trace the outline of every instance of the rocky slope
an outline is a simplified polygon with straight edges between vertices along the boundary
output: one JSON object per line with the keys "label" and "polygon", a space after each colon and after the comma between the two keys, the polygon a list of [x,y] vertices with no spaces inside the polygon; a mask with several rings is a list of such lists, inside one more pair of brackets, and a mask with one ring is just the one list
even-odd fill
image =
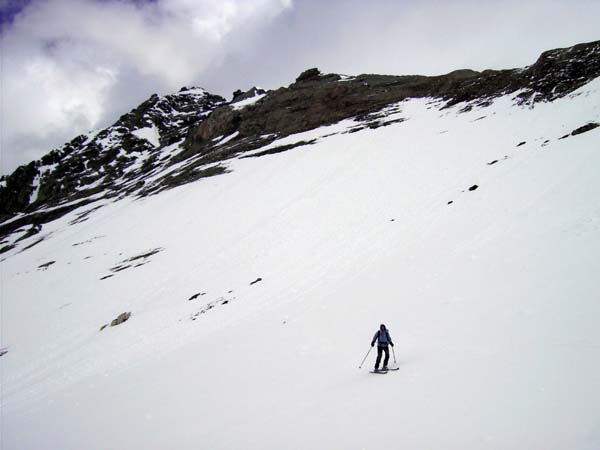
{"label": "rocky slope", "polygon": [[[472,450],[488,449],[600,450],[600,403],[589,394],[600,391],[600,287],[596,280],[600,267],[600,151],[600,76],[569,93],[585,76],[548,71],[555,88],[528,88],[527,69],[505,72],[509,83],[474,84],[483,75],[465,72],[452,75],[468,100],[457,103],[459,89],[436,87],[435,98],[425,96],[437,79],[365,76],[353,78],[308,71],[293,85],[277,91],[236,92],[229,105],[200,91],[184,90],[179,98],[154,100],[118,122],[131,132],[86,135],[71,153],[57,159],[55,171],[79,157],[90,176],[114,170],[114,177],[97,178],[98,190],[77,188],[78,179],[55,176],[56,198],[42,201],[44,182],[27,183],[29,204],[2,225],[15,228],[0,246],[13,248],[0,255],[1,285],[0,387],[2,450],[159,449],[269,450],[339,448],[350,450],[381,448]],[[381,322],[387,324],[396,345],[392,356],[400,370],[383,376],[367,373],[376,362],[373,350],[364,360],[373,334]],[[83,158],[88,139],[119,155],[103,164]],[[595,66],[592,46],[572,62],[584,73]],[[176,101],[196,103],[202,114],[187,114]],[[121,151],[128,137],[146,151]],[[325,93],[348,88],[346,96],[325,101]],[[178,126],[175,117],[190,118],[190,125]],[[423,97],[385,103],[409,94]],[[228,173],[182,184],[210,173]],[[567,59],[579,50],[556,52]]]}
{"label": "rocky slope", "polygon": [[300,141],[293,144],[277,145],[277,141],[286,136],[352,118],[359,124],[351,132],[367,127],[376,128],[393,122],[384,118],[391,112],[388,106],[408,98],[432,97],[444,100],[448,107],[465,101],[465,112],[474,105],[486,106],[492,99],[515,92],[515,101],[520,104],[550,101],[566,95],[600,75],[600,41],[544,52],[533,65],[520,69],[476,72],[471,70],[458,70],[442,76],[394,76],[362,74],[354,77],[320,73],[317,68],[304,71],[290,86],[267,92],[254,88],[246,93],[236,91],[231,102],[198,88],[184,88],[178,93],[161,97],[154,95],[106,129],[77,137],[39,160],[20,167],[0,181],[0,253],[13,247],[5,237],[19,231],[23,238],[38,233],[44,224],[84,205],[102,198],[149,195],[205,177],[226,173],[225,160],[269,145],[269,150],[248,155],[253,156],[287,150],[311,141]]}

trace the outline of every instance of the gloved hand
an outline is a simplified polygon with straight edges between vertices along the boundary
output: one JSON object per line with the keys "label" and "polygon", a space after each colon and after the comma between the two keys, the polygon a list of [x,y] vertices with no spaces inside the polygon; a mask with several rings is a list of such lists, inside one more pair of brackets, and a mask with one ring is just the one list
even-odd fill
{"label": "gloved hand", "polygon": [[371,345],[371,347],[374,347],[374,342],[372,342]]}
{"label": "gloved hand", "polygon": [[394,347],[394,344],[392,343],[389,344],[393,347]]}

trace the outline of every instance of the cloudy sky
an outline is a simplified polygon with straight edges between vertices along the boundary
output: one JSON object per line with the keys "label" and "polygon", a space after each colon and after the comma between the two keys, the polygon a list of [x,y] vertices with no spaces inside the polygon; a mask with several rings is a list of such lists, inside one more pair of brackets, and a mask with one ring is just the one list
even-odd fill
{"label": "cloudy sky", "polygon": [[328,73],[442,74],[458,68],[493,69],[520,67],[533,63],[541,51],[600,39],[600,0],[369,0],[0,0],[1,65],[0,70],[1,107],[0,144],[0,173],[8,173],[79,134],[108,125],[155,92],[161,94],[177,91],[181,86],[201,86],[228,99],[236,88],[246,89],[256,85],[270,89],[289,84],[304,69],[315,66]]}

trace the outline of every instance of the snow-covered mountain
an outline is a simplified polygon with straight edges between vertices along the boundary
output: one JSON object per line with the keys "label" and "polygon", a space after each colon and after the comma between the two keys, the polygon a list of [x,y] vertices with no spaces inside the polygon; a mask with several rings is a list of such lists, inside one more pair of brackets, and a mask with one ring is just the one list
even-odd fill
{"label": "snow-covered mountain", "polygon": [[[1,388],[3,449],[369,449],[373,448],[456,449],[600,449],[600,289],[595,277],[600,271],[600,139],[600,45],[599,41],[546,52],[532,65],[522,69],[476,72],[463,69],[440,77],[324,74],[310,68],[290,86],[271,91],[236,92],[231,102],[196,87],[151,98],[106,129],[83,135],[3,178],[0,186],[2,301]],[[357,369],[382,321],[391,331],[399,371],[372,376],[373,351],[361,370]]]}

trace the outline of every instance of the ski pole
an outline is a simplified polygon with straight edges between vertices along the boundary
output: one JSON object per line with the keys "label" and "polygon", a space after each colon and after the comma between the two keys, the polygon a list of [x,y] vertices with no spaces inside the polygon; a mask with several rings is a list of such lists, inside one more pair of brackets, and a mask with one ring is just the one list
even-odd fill
{"label": "ski pole", "polygon": [[396,358],[395,355],[394,347],[392,345],[392,351],[394,359],[394,363],[397,364]]}
{"label": "ski pole", "polygon": [[363,364],[367,358],[369,354],[373,347],[371,347],[367,353],[365,357],[359,366],[359,369],[361,369]]}

